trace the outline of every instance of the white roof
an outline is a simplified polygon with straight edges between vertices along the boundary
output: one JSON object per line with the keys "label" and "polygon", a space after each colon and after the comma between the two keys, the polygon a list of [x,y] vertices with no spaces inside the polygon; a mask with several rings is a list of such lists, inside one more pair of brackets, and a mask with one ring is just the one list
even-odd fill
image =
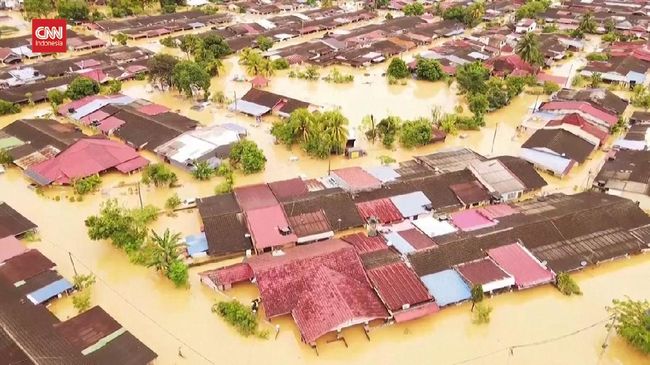
{"label": "white roof", "polygon": [[525,186],[498,160],[492,160],[488,161],[478,161],[470,163],[470,169],[479,180],[491,191],[495,191],[500,194],[506,194],[525,190]]}
{"label": "white roof", "polygon": [[274,29],[276,26],[274,23],[268,20],[264,19],[260,19],[255,22],[255,23],[268,30],[270,29]]}
{"label": "white roof", "polygon": [[435,237],[455,232],[458,230],[452,224],[447,221],[440,221],[432,217],[424,217],[416,220],[412,221],[413,226],[414,225],[424,233],[430,237]]}
{"label": "white roof", "polygon": [[239,140],[237,133],[231,130],[223,128],[219,126],[213,126],[189,131],[156,148],[155,152],[175,161],[182,163],[199,159],[203,157],[219,147],[234,143]]}
{"label": "white roof", "polygon": [[533,149],[526,148],[522,148],[520,152],[520,157],[546,170],[550,170],[559,175],[563,175],[571,165],[573,161],[570,159],[564,158],[560,156]]}

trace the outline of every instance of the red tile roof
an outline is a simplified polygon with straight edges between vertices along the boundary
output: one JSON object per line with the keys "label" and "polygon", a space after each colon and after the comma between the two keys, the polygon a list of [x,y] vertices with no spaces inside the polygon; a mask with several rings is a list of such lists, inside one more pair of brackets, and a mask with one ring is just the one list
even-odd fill
{"label": "red tile roof", "polygon": [[543,267],[536,258],[518,243],[515,243],[488,250],[488,255],[500,266],[509,273],[514,276],[516,286],[519,288],[526,288],[551,282],[554,278],[554,274],[549,270]]}
{"label": "red tile roof", "polygon": [[306,213],[288,217],[289,224],[295,234],[300,238],[323,233],[330,232],[333,234],[330,224],[323,210],[318,210],[320,211]]}
{"label": "red tile roof", "polygon": [[363,233],[355,233],[341,237],[341,239],[351,244],[356,250],[360,254],[373,252],[388,249],[388,247],[382,235],[378,235],[373,237],[369,237]]}
{"label": "red tile roof", "polygon": [[513,73],[520,76],[529,74],[533,72],[532,66],[526,62],[519,56],[515,54],[510,55],[501,56],[490,59],[485,63],[492,67],[495,74],[500,75],[505,75]]}
{"label": "red tile roof", "polygon": [[132,148],[122,143],[116,141],[105,139],[90,139],[82,139],[76,142],[63,152],[51,159],[32,166],[27,170],[28,175],[33,176],[37,176],[41,179],[62,184],[68,184],[77,179],[87,177],[114,168],[127,162],[136,160],[139,167],[145,166],[148,161],[143,158]]}
{"label": "red tile roof", "polygon": [[562,119],[552,120],[547,123],[547,126],[559,126],[563,124],[568,124],[580,127],[584,131],[589,134],[598,138],[603,144],[609,136],[609,133],[606,132],[590,123],[580,115],[576,113],[566,114]]}
{"label": "red tile roof", "polygon": [[458,265],[456,269],[470,284],[471,286],[478,285],[483,285],[510,277],[510,275],[504,271],[492,260],[488,258],[485,258]]}
{"label": "red tile roof", "polygon": [[410,229],[398,232],[399,235],[405,240],[414,248],[417,250],[423,249],[431,247],[436,246],[435,242],[431,238],[427,236],[419,230],[415,228]]}
{"label": "red tile roof", "polygon": [[596,108],[587,102],[558,101],[550,101],[552,102],[543,103],[540,108],[541,110],[550,111],[560,111],[564,110],[568,112],[575,111],[579,111],[590,115],[593,117],[603,121],[612,126],[617,123],[618,119],[615,115],[607,113]]}
{"label": "red tile roof", "polygon": [[379,199],[356,204],[358,211],[362,218],[366,221],[371,217],[377,218],[380,222],[385,224],[395,222],[401,221],[403,218],[399,210],[395,206],[390,199],[387,198],[383,199]]}
{"label": "red tile roof", "polygon": [[381,182],[370,174],[360,167],[350,167],[341,169],[333,170],[332,173],[339,177],[342,180],[354,191],[358,191],[367,190],[378,188],[381,186]]}
{"label": "red tile roof", "polygon": [[273,193],[267,184],[257,184],[255,185],[251,185],[235,188],[234,193],[238,203],[244,212],[245,211],[262,208],[273,206],[278,204],[278,201],[273,194]]}
{"label": "red tile roof", "polygon": [[378,292],[380,297],[387,307],[392,312],[402,310],[405,305],[412,306],[429,301],[433,298],[415,273],[402,262],[397,262],[375,268],[368,271],[368,276],[371,282]]}
{"label": "red tile roof", "polygon": [[251,280],[255,276],[250,266],[246,263],[238,263],[213,270],[206,271],[199,274],[201,276],[207,276],[215,285],[222,286],[226,286]]}
{"label": "red tile roof", "polygon": [[282,246],[297,241],[297,237],[295,233],[290,233],[284,236],[279,229],[288,228],[289,224],[283,210],[279,204],[268,207],[250,210],[245,213],[255,248],[258,250],[262,250],[266,248]]}
{"label": "red tile roof", "polygon": [[333,239],[304,246],[299,246],[285,250],[283,255],[264,254],[247,258],[245,262],[251,266],[255,275],[267,318],[271,318],[291,313],[306,343],[312,343],[321,336],[336,329],[375,319],[388,317],[386,310],[369,283],[358,255],[352,246],[338,239]]}

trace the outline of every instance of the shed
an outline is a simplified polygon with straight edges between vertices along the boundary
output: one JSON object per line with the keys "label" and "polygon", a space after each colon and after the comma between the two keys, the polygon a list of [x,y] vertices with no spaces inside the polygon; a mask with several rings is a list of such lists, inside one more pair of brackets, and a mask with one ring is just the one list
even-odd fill
{"label": "shed", "polygon": [[356,205],[360,215],[366,221],[373,217],[379,220],[382,224],[388,224],[403,220],[402,215],[392,202],[390,199],[378,199],[370,201],[358,203]]}
{"label": "shed", "polygon": [[389,198],[404,218],[415,218],[419,215],[429,213],[431,209],[431,202],[422,191],[417,191],[396,196]]}
{"label": "shed", "polygon": [[263,76],[259,75],[250,80],[252,87],[257,88],[262,88],[268,86],[269,82],[269,80]]}
{"label": "shed", "polygon": [[440,236],[455,232],[457,231],[456,227],[455,227],[447,221],[442,221],[432,217],[426,217],[415,220],[411,223],[414,225],[428,236],[434,238],[432,237]]}
{"label": "shed", "polygon": [[514,243],[487,250],[487,253],[495,262],[507,272],[514,276],[515,284],[519,289],[527,288],[548,283],[554,280],[554,273],[546,268],[526,249],[520,243]]}
{"label": "shed", "polygon": [[473,261],[457,265],[456,269],[463,278],[472,286],[481,285],[484,292],[492,292],[496,290],[507,288],[514,285],[515,281],[514,277],[505,271],[500,267],[490,258],[484,258]]}
{"label": "shed", "polygon": [[249,281],[254,278],[254,274],[250,266],[246,263],[237,263],[235,264],[212,270],[205,271],[200,273],[201,281],[202,282],[216,290],[222,290],[230,289],[233,284]]}
{"label": "shed", "polygon": [[471,299],[471,293],[470,289],[457,272],[453,270],[450,269],[426,275],[420,278],[429,292],[434,298],[439,307],[441,307]]}
{"label": "shed", "polygon": [[465,207],[469,207],[485,203],[490,201],[490,196],[487,190],[483,187],[479,181],[474,180],[470,182],[464,183],[455,184],[448,187],[454,192],[454,193],[458,199]]}
{"label": "shed", "polygon": [[27,298],[34,304],[39,304],[43,303],[68,291],[73,289],[72,285],[69,281],[64,278],[56,281],[31,293],[27,294]]}

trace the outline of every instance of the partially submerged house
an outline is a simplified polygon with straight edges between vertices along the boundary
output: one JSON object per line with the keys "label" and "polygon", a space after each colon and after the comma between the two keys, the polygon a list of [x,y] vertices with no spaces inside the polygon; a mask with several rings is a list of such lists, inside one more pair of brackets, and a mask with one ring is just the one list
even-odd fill
{"label": "partially submerged house", "polygon": [[645,197],[650,195],[650,151],[644,150],[621,150],[617,151],[611,151],[593,182],[594,187],[610,194],[617,195],[626,195],[632,198]]}
{"label": "partially submerged house", "polygon": [[233,193],[226,193],[209,197],[197,199],[197,204],[202,222],[202,229],[206,237],[208,245],[207,254],[212,257],[226,258],[238,256],[242,256],[252,249],[251,239],[249,234],[244,215]]}
{"label": "partially submerged house", "polygon": [[469,165],[469,169],[480,183],[485,186],[492,196],[493,201],[506,202],[520,198],[526,189],[526,187],[500,160],[489,160],[485,161],[480,161],[473,162]]}
{"label": "partially submerged house", "polygon": [[251,88],[247,93],[235,101],[228,107],[232,110],[256,117],[260,117],[268,113],[273,113],[283,117],[288,117],[294,110],[302,108],[312,109],[312,104],[303,101],[256,88]]}
{"label": "partially submerged house", "polygon": [[530,162],[539,169],[561,177],[567,175],[574,166],[584,163],[589,157],[598,147],[598,142],[590,141],[563,129],[540,129],[533,134],[522,146],[520,153],[520,157]]}

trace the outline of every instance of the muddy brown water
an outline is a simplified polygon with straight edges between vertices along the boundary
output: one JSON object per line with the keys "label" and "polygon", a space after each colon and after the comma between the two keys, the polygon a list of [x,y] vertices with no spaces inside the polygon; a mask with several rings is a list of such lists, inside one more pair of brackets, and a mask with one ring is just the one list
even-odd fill
{"label": "muddy brown water", "polygon": [[[79,273],[93,272],[99,279],[93,290],[93,303],[99,304],[159,355],[158,364],[400,364],[404,363],[425,364],[647,364],[648,360],[615,336],[610,337],[605,351],[601,346],[608,335],[602,320],[606,317],[605,307],[614,297],[650,298],[650,256],[644,255],[606,264],[574,275],[584,292],[583,296],[566,298],[549,286],[500,295],[487,300],[494,309],[490,325],[477,326],[471,323],[469,305],[453,307],[426,318],[402,324],[373,329],[368,342],[360,327],[343,330],[348,343],[319,341],[319,355],[299,341],[299,333],[288,317],[261,324],[272,332],[271,339],[243,338],[209,310],[216,301],[234,297],[247,302],[259,295],[254,285],[241,285],[224,294],[213,291],[199,284],[197,272],[237,261],[233,260],[191,269],[190,289],[177,289],[153,270],[131,264],[125,255],[106,242],[93,242],[87,238],[83,219],[97,211],[101,202],[108,198],[116,198],[124,205],[135,208],[140,203],[133,185],[140,177],[111,173],[104,176],[101,190],[76,203],[68,202],[69,188],[51,188],[41,197],[27,187],[28,182],[17,169],[13,168],[0,177],[0,200],[5,201],[38,224],[41,241],[27,244],[40,250],[57,264],[60,272],[69,279],[74,274],[70,254]],[[340,85],[289,79],[284,72],[273,77],[269,90],[327,107],[339,107],[350,120],[350,128],[356,128],[364,115],[373,114],[377,119],[391,114],[409,118],[429,115],[433,106],[450,113],[462,101],[445,82],[429,83],[410,80],[406,85],[389,86],[381,75],[386,66],[380,65],[361,70],[338,67],[343,72],[356,74],[354,85]],[[253,120],[214,106],[198,111],[190,110],[192,103],[173,92],[148,92],[145,81],[124,83],[124,93],[163,104],[206,125],[232,121],[248,127],[251,138],[263,148],[269,160],[263,173],[235,178],[237,185],[302,176],[317,177],[327,173],[328,161],[310,159],[297,148],[291,150],[275,145],[269,132],[271,117],[256,128]],[[520,95],[508,107],[487,116],[487,126],[480,131],[462,132],[443,143],[414,150],[388,150],[363,140],[358,141],[368,150],[368,156],[358,160],[332,159],[331,168],[378,164],[377,156],[390,155],[399,161],[452,146],[466,146],[486,155],[516,154],[526,135],[517,135],[516,128],[538,96]],[[166,198],[176,191],[182,198],[210,195],[219,180],[197,183],[185,172],[177,170],[182,186],[173,190],[142,187],[143,202],[162,207]],[[546,192],[562,191],[568,193],[580,190],[589,184],[605,154],[599,152],[563,180],[546,176],[549,183]],[[196,209],[179,213],[174,217],[162,216],[151,227],[157,230],[170,229],[187,235],[200,231],[200,221]],[[214,79],[212,90],[240,96],[249,88],[248,84],[228,81],[244,72],[234,58],[226,60],[224,75]],[[26,108],[20,115],[0,117],[0,128],[21,117],[31,117],[50,110],[46,105]],[[62,320],[74,314],[70,299],[65,297],[49,307]],[[277,340],[272,339],[276,323],[281,329]],[[507,348],[524,344],[510,352]],[[299,161],[289,162],[294,155]],[[149,152],[146,157],[156,160]]]}

